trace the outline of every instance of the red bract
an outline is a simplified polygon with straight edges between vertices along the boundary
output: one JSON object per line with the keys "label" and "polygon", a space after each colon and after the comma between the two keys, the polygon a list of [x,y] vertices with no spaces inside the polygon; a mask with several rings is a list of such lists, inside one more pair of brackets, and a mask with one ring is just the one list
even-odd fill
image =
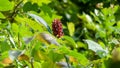
{"label": "red bract", "polygon": [[54,35],[59,38],[64,35],[62,25],[61,21],[58,19],[54,19],[54,21],[52,23],[52,30]]}

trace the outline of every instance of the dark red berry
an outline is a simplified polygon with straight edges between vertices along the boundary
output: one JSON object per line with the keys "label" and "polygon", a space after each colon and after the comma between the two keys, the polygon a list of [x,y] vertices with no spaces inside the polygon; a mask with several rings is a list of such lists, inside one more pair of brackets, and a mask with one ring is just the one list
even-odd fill
{"label": "dark red berry", "polygon": [[52,30],[54,35],[59,38],[64,35],[62,25],[61,21],[58,19],[54,19],[54,21],[52,23]]}

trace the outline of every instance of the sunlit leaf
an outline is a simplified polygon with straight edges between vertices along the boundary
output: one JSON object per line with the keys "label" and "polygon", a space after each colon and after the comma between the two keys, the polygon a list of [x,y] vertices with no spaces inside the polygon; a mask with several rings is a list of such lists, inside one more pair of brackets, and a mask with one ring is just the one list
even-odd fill
{"label": "sunlit leaf", "polygon": [[14,6],[14,3],[9,1],[10,0],[0,0],[0,11],[5,11],[12,10]]}
{"label": "sunlit leaf", "polygon": [[42,67],[40,68],[53,68],[54,67],[54,63],[46,61],[47,62],[42,63]]}
{"label": "sunlit leaf", "polygon": [[34,3],[36,3],[40,6],[43,4],[41,3],[48,4],[52,1],[50,0],[31,0],[33,4]]}
{"label": "sunlit leaf", "polygon": [[74,38],[72,38],[68,36],[63,36],[63,40],[64,39],[68,42],[69,46],[70,44],[71,46],[76,48],[77,46],[77,45],[73,39]]}
{"label": "sunlit leaf", "polygon": [[103,49],[99,44],[91,40],[83,40],[88,44],[88,48],[93,51],[102,58],[102,57],[107,56],[108,52],[108,50]]}
{"label": "sunlit leaf", "polygon": [[41,68],[41,64],[38,62],[33,61],[35,62],[33,63],[35,68]]}
{"label": "sunlit leaf", "polygon": [[5,19],[5,17],[0,11],[0,17],[1,19]]}
{"label": "sunlit leaf", "polygon": [[59,15],[57,15],[55,11],[52,11],[52,16],[51,18],[49,14],[44,12],[45,11],[41,11],[39,15],[46,21],[49,26],[52,26],[52,23],[54,19],[61,19],[63,17]]}
{"label": "sunlit leaf", "polygon": [[65,57],[61,54],[54,52],[56,51],[51,50],[48,55],[50,59],[54,62],[58,62]]}
{"label": "sunlit leaf", "polygon": [[47,24],[45,20],[41,17],[37,15],[29,13],[28,15],[32,17],[34,19],[40,24],[40,23],[44,25],[48,30],[50,32],[51,32],[50,28]]}
{"label": "sunlit leaf", "polygon": [[88,59],[82,54],[75,51],[71,51],[67,54],[71,56],[72,56],[78,60],[78,62],[81,62],[79,63],[85,66],[89,63]]}
{"label": "sunlit leaf", "polygon": [[70,36],[73,36],[74,35],[75,27],[74,23],[70,22],[71,23],[67,23],[68,28]]}

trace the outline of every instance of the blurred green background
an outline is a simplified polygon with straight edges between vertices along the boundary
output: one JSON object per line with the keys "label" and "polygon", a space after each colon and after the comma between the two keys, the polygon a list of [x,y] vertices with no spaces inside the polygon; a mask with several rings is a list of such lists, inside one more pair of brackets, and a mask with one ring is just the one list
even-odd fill
{"label": "blurred green background", "polygon": [[[120,31],[120,0],[0,0],[0,68],[120,68]],[[53,34],[52,29],[52,23],[54,19],[60,19],[62,23],[63,27],[64,36],[60,38],[56,38]]]}

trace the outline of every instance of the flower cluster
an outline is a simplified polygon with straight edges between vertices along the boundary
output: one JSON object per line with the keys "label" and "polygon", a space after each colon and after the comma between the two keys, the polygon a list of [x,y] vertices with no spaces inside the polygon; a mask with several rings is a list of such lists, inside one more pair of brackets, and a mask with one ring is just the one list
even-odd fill
{"label": "flower cluster", "polygon": [[54,19],[54,21],[52,23],[52,30],[54,35],[59,38],[64,35],[62,25],[61,21],[58,19]]}

